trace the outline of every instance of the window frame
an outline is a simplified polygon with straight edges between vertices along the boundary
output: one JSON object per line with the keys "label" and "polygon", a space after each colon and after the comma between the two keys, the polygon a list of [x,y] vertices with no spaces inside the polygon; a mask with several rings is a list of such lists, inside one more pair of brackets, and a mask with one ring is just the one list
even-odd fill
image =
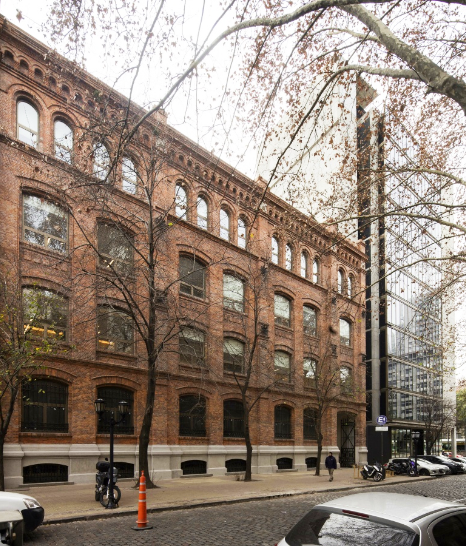
{"label": "window frame", "polygon": [[[69,306],[69,299],[52,290],[42,287],[22,286],[22,307],[24,330],[25,334],[31,331],[31,337],[47,339],[55,339],[56,335],[48,335],[52,332],[58,335],[57,341],[66,342],[69,340],[69,321],[70,317]],[[64,320],[65,326],[58,325],[46,317],[45,318],[39,317],[36,319],[31,318],[27,323],[26,318],[27,310],[25,306],[27,301],[26,292],[36,292],[38,298],[44,297],[45,299],[49,298],[48,302],[46,301],[47,307],[46,312],[49,311],[49,302],[55,299],[64,312]],[[39,303],[37,305],[38,314],[44,312]],[[60,339],[60,333],[64,334]],[[41,330],[42,334],[38,335]]]}
{"label": "window frame", "polygon": [[313,266],[312,273],[312,279],[315,284],[319,284],[320,278],[320,262],[321,261],[316,258],[313,259],[312,268]]}
{"label": "window frame", "polygon": [[[245,438],[244,421],[244,407],[242,401],[234,399],[228,399],[223,401],[223,438]],[[236,411],[227,409],[228,404],[233,408],[236,404]],[[239,410],[241,405],[241,413]],[[229,411],[231,415],[228,415]]]}
{"label": "window frame", "polygon": [[[74,133],[73,129],[69,123],[60,117],[54,118],[54,130],[53,134],[54,138],[54,151],[55,157],[69,164],[73,164],[74,150]],[[57,140],[56,131],[56,127],[58,123],[62,124],[68,128],[71,135],[71,145],[67,146],[61,143]],[[66,151],[63,153],[59,153],[58,149]]]}
{"label": "window frame", "polygon": [[[339,381],[340,379],[340,393],[343,395],[351,395],[353,391],[353,370],[351,366],[345,365],[341,365],[340,368]],[[346,371],[346,373],[343,372]]]}
{"label": "window frame", "polygon": [[[208,201],[204,195],[200,194],[197,198],[196,205],[196,223],[197,227],[208,232],[209,228],[209,205]],[[205,205],[205,217],[200,212],[200,206],[204,203]]]}
{"label": "window frame", "polygon": [[[223,299],[223,308],[242,313],[244,313],[245,305],[245,284],[243,280],[239,277],[233,274],[228,272],[223,272],[223,283],[222,287]],[[225,277],[228,277],[237,281],[241,284],[241,299],[235,299],[225,296]]]}
{"label": "window frame", "polygon": [[[292,320],[291,322],[292,310],[292,300],[287,296],[283,294],[279,293],[274,293],[274,324],[282,327],[291,328]],[[277,302],[278,298],[282,298],[284,301],[288,302],[288,318],[285,318],[277,314],[277,305],[281,305]]]}
{"label": "window frame", "polygon": [[[38,150],[40,138],[40,115],[39,110],[32,101],[24,97],[18,97],[16,104],[16,138],[22,142]],[[37,116],[37,126],[35,130],[27,126],[20,123],[20,104],[24,104],[22,103],[26,104],[34,110]],[[20,137],[20,129],[32,135],[31,142],[27,141]],[[34,142],[34,137],[36,138],[36,142]]]}
{"label": "window frame", "polygon": [[[340,317],[339,321],[339,325],[340,343],[341,345],[349,347],[352,347],[352,323],[345,317]],[[342,323],[346,323],[348,326],[349,330],[349,334],[348,338],[342,336]],[[345,340],[348,339],[348,342],[342,340]]]}
{"label": "window frame", "polygon": [[301,252],[300,263],[300,273],[301,277],[307,279],[308,277],[308,254],[305,250]]}
{"label": "window frame", "polygon": [[[97,319],[96,324],[97,350],[103,352],[110,354],[124,354],[132,357],[135,353],[135,330],[133,320],[130,314],[126,311],[122,309],[116,308],[106,305],[97,305]],[[101,321],[103,317],[111,317],[115,315],[120,317],[127,322],[127,326],[131,325],[131,331],[132,335],[130,340],[128,340],[123,337],[113,337],[109,335],[109,325],[106,321],[106,331],[102,332],[102,323]],[[119,344],[129,347],[129,350],[119,350]]]}
{"label": "window frame", "polygon": [[[236,374],[244,374],[245,362],[245,350],[246,346],[244,342],[241,340],[231,336],[224,336],[223,341],[223,368],[224,372]],[[242,349],[241,354],[234,354],[228,350],[227,344],[233,341],[241,345]],[[233,349],[234,344],[231,344]]]}
{"label": "window frame", "polygon": [[[292,373],[292,355],[288,352],[284,350],[280,349],[276,349],[274,352],[274,376],[276,381],[283,381],[286,383],[291,383]],[[281,359],[282,355],[287,357],[288,362],[287,373],[285,373],[281,370],[286,370],[285,366],[277,366],[277,359]]]}
{"label": "window frame", "polygon": [[[181,437],[207,437],[207,429],[206,425],[207,413],[207,399],[202,395],[185,394],[178,397],[178,435]],[[190,411],[182,411],[182,401],[188,401],[188,399],[197,400],[191,407]],[[182,422],[183,418],[188,420],[190,426],[186,427]],[[197,405],[199,411],[193,412]]]}
{"label": "window frame", "polygon": [[[245,219],[241,214],[238,218],[237,225],[237,245],[239,248],[246,249],[247,245],[247,240],[248,232],[247,223]],[[241,233],[244,233],[244,237],[242,237]]]}
{"label": "window frame", "polygon": [[[53,201],[31,193],[22,193],[22,240],[29,244],[36,245],[50,251],[63,253],[67,252],[69,244],[69,215],[67,210],[59,205],[55,204]],[[44,209],[35,206],[32,202],[35,198],[42,203],[47,203],[51,206],[56,208],[57,212],[62,211],[63,213],[62,217],[65,221],[66,238],[61,238],[54,234],[26,224],[25,211],[25,206],[36,209],[45,213]],[[44,239],[44,244],[26,239],[26,231],[29,231]],[[52,241],[55,241],[60,244],[64,245],[63,250],[49,247]],[[61,217],[57,214],[49,211],[49,213],[54,214],[58,217]],[[31,203],[26,202],[31,198]]]}
{"label": "window frame", "polygon": [[[293,421],[292,408],[284,404],[279,404],[274,407],[274,439],[293,439]],[[288,415],[288,419],[283,419],[284,415]],[[282,415],[278,414],[282,413]]]}
{"label": "window frame", "polygon": [[[130,195],[137,195],[138,179],[138,175],[135,162],[130,156],[126,155],[122,157],[121,168],[121,174],[122,190]],[[125,175],[125,170],[132,171],[134,174],[134,181],[129,176]],[[126,185],[134,187],[132,192],[124,186]],[[126,164],[129,162],[131,163],[131,168]]]}
{"label": "window frame", "polygon": [[[102,142],[95,142],[93,146],[92,159],[92,175],[101,182],[108,182],[110,173],[111,163],[111,156],[106,144]],[[108,159],[108,165],[96,159],[102,155],[102,158],[105,154]],[[104,150],[104,152],[100,151]]]}
{"label": "window frame", "polygon": [[276,265],[279,265],[280,257],[280,242],[278,238],[274,235],[271,239],[271,262]]}
{"label": "window frame", "polygon": [[[318,313],[316,308],[307,304],[303,304],[303,330],[304,334],[309,335],[316,337],[318,336]],[[314,315],[314,327],[310,324],[306,324],[306,310],[312,311]],[[311,320],[308,322],[311,323]]]}
{"label": "window frame", "polygon": [[[134,435],[134,391],[123,385],[114,385],[102,385],[97,387],[97,398],[101,398],[105,400],[106,404],[104,412],[102,416],[97,423],[97,434],[105,435],[110,434],[110,419],[113,412],[116,417],[118,414],[118,403],[123,400],[128,403],[128,413],[125,418],[125,423],[117,424],[113,433],[120,435]],[[108,393],[113,391],[114,395],[109,396]]]}
{"label": "window frame", "polygon": [[[193,255],[181,254],[179,257],[179,265],[178,269],[180,280],[180,293],[192,297],[194,297],[205,300],[206,298],[206,266]],[[202,270],[202,286],[188,283],[190,276]],[[190,272],[184,273],[181,270],[183,263],[187,264],[186,260],[192,260],[193,268]],[[196,263],[200,267],[194,268]]]}
{"label": "window frame", "polygon": [[[303,380],[305,388],[316,388],[317,381],[316,380],[316,375],[318,364],[317,360],[312,357],[304,357],[303,362]],[[312,372],[312,377],[308,375]]]}
{"label": "window frame", "polygon": [[353,275],[349,275],[347,278],[346,288],[347,293],[347,297],[351,298],[353,297],[354,285],[354,279]]}
{"label": "window frame", "polygon": [[[206,334],[204,331],[194,327],[188,326],[182,326],[179,331],[178,337],[179,349],[179,361],[180,365],[198,368],[202,368],[206,366]],[[202,337],[202,339],[195,339],[185,334],[190,331],[196,336]],[[198,344],[197,348],[192,346],[185,340],[189,340]],[[181,347],[189,347],[190,352],[186,351]],[[200,348],[200,355],[196,355],[196,351]]]}
{"label": "window frame", "polygon": [[293,271],[293,248],[291,244],[287,243],[285,246],[285,269],[289,271]]}
{"label": "window frame", "polygon": [[342,295],[344,295],[345,279],[344,271],[342,269],[338,269],[337,276],[337,292]]}
{"label": "window frame", "polygon": [[[134,266],[134,240],[130,234],[122,227],[118,227],[117,225],[101,221],[97,223],[97,246],[99,262],[99,267],[106,268],[112,268],[119,273],[128,273],[132,271]],[[130,258],[124,259],[101,250],[101,244],[103,244],[101,237],[101,231],[102,229],[116,230],[114,231],[121,234],[124,241],[127,241]]]}
{"label": "window frame", "polygon": [[[178,181],[175,185],[175,194],[174,198],[175,210],[175,215],[177,218],[187,220],[189,199],[187,189],[184,183]],[[179,200],[178,187],[183,193],[183,198]],[[184,206],[184,212],[182,212]]]}
{"label": "window frame", "polygon": [[316,425],[318,417],[318,410],[315,408],[307,407],[303,409],[303,439],[310,441],[317,441],[317,429]]}
{"label": "window frame", "polygon": [[[68,433],[69,429],[69,409],[68,405],[69,399],[69,391],[67,383],[53,379],[38,377],[34,378],[30,381],[23,383],[21,391],[21,432],[35,432]],[[56,391],[56,395],[60,394],[65,398],[61,401],[57,400],[54,401],[49,398],[44,401],[38,400],[34,400],[35,397],[39,398],[43,394],[47,394],[47,387],[44,387],[44,383],[52,386],[52,389],[62,390],[62,393]],[[41,422],[34,422],[33,416],[26,419],[27,415],[26,407],[33,408],[41,408],[42,417]],[[56,410],[63,410],[63,419],[57,419],[64,422],[58,423],[51,423],[52,419],[48,416],[54,416]],[[27,400],[33,403],[26,403],[26,398],[28,391],[33,391],[33,385],[38,387],[34,392],[30,392]],[[48,408],[55,410],[49,413]],[[56,414],[60,416],[60,411]]]}
{"label": "window frame", "polygon": [[[230,242],[231,238],[231,213],[226,208],[222,207],[219,214],[219,218],[220,238],[229,242]],[[227,227],[225,227],[225,219],[227,223]]]}

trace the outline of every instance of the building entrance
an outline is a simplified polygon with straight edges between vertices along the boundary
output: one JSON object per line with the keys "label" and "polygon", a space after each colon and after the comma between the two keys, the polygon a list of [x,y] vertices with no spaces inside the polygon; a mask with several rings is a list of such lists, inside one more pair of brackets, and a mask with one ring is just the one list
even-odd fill
{"label": "building entrance", "polygon": [[353,417],[349,416],[348,417],[342,416],[340,422],[340,436],[341,440],[340,455],[340,467],[352,467],[355,463],[355,422]]}

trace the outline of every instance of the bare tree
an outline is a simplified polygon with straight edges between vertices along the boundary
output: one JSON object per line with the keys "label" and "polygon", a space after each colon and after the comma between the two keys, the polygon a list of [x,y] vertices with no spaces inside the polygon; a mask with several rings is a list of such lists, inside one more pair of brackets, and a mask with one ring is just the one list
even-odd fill
{"label": "bare tree", "polygon": [[447,401],[434,399],[429,403],[425,403],[422,408],[423,422],[425,429],[425,438],[426,454],[430,456],[438,443],[455,425],[456,409],[456,405]]}

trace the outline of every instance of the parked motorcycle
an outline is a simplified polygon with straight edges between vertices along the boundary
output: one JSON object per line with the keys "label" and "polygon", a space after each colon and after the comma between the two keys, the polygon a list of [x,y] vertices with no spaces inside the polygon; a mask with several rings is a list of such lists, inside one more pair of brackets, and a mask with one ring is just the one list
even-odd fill
{"label": "parked motorcycle", "polygon": [[407,474],[409,469],[409,465],[408,462],[403,462],[405,461],[397,462],[391,461],[387,463],[383,466],[388,470],[393,471],[395,475]]}
{"label": "parked motorcycle", "polygon": [[[95,500],[100,502],[102,506],[107,507],[109,499],[109,477],[110,465],[106,458],[106,461],[101,461],[96,464],[96,468],[97,470],[96,475]],[[113,493],[115,505],[121,500],[121,492],[119,488],[116,484],[118,476],[118,470],[114,466],[113,471]]]}
{"label": "parked motorcycle", "polygon": [[385,479],[385,468],[379,463],[377,462],[373,465],[366,464],[361,471],[362,478],[366,480],[366,479],[370,478],[377,482],[381,481],[381,480]]}

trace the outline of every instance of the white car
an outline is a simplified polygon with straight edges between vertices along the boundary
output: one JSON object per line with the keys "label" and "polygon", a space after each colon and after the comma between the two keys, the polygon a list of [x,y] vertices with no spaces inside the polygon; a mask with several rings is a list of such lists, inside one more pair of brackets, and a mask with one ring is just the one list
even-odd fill
{"label": "white car", "polygon": [[[447,475],[451,473],[450,469],[444,465],[434,463],[418,458],[417,463],[418,474],[421,476],[442,476]],[[411,459],[407,458],[394,458],[389,460],[391,461],[400,463],[403,462],[407,462]]]}
{"label": "white car", "polygon": [[44,517],[44,510],[36,499],[27,495],[17,493],[5,492],[0,492],[0,511],[18,511],[22,514],[24,522],[24,527],[26,532],[32,531],[42,524]]}
{"label": "white car", "polygon": [[312,545],[333,546],[385,546],[389,545],[408,546],[453,546],[465,544],[466,515],[466,505],[420,496],[381,492],[349,495],[316,506],[294,526],[284,539],[279,542],[277,546],[308,546]]}

